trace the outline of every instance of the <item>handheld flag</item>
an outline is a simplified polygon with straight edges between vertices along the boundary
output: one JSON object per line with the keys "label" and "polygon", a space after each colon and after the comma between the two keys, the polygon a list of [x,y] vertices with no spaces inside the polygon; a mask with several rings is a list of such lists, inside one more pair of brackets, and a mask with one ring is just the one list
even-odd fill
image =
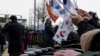
{"label": "handheld flag", "polygon": [[53,38],[54,40],[60,44],[61,44],[62,39],[63,40],[67,40],[67,38],[70,32],[74,30],[74,29],[71,22],[70,17],[71,16],[67,17],[69,16],[64,16],[64,18],[69,18],[65,20],[64,21],[64,22],[60,24],[58,29],[56,33]]}
{"label": "handheld flag", "polygon": [[53,21],[55,23],[58,18],[58,16],[54,15],[52,12],[50,5],[46,2],[47,11],[50,17]]}
{"label": "handheld flag", "polygon": [[64,14],[65,14],[65,10],[62,4],[59,4],[61,3],[57,0],[49,0],[49,3],[52,10],[52,13],[55,15],[60,16]]}
{"label": "handheld flag", "polygon": [[[60,0],[49,0],[49,3],[53,14],[59,16],[60,18],[61,16],[63,20],[63,23],[60,24],[58,29],[56,33],[53,38],[54,40],[61,44],[62,39],[67,40],[67,38],[70,32],[74,30],[70,17],[70,13],[77,13],[75,11],[75,7],[74,6],[71,2],[70,0],[62,0],[64,2],[60,2],[62,1]],[[64,16],[62,16],[62,15],[63,15]]]}

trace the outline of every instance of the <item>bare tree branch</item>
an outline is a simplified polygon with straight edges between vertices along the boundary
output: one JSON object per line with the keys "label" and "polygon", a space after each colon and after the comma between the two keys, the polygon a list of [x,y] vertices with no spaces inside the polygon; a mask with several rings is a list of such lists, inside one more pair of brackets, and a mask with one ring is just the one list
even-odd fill
{"label": "bare tree branch", "polygon": [[38,6],[36,12],[37,12],[36,17],[37,15],[37,18],[42,20],[43,23],[44,21],[47,16],[47,14],[46,9],[44,4],[42,4]]}

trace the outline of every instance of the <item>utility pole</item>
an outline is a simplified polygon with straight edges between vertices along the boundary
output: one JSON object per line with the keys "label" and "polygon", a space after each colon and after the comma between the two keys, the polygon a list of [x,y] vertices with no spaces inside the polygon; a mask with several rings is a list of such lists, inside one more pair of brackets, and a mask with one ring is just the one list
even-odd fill
{"label": "utility pole", "polygon": [[39,10],[40,10],[38,5],[38,24],[37,28],[39,31],[39,18],[40,14],[39,16]]}
{"label": "utility pole", "polygon": [[35,30],[36,27],[36,0],[34,0],[34,32],[36,29]]}
{"label": "utility pole", "polygon": [[43,17],[42,24],[44,22],[45,10],[45,0],[41,0],[43,1]]}
{"label": "utility pole", "polygon": [[[29,9],[29,25],[32,29],[32,18],[31,18],[33,11],[32,13],[31,9]],[[33,10],[33,9],[32,8],[32,10]]]}
{"label": "utility pole", "polygon": [[33,10],[35,9],[29,9],[29,25],[32,29],[32,23],[34,19],[33,18],[34,13]]}

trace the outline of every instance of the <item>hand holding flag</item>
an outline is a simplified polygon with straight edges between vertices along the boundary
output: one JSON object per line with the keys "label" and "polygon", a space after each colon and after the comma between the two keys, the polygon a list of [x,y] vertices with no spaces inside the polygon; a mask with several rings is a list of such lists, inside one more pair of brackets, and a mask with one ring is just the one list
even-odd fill
{"label": "hand holding flag", "polygon": [[90,17],[89,13],[81,9],[78,9],[76,8],[78,14],[82,16],[86,22],[87,21],[90,20],[91,17]]}
{"label": "hand holding flag", "polygon": [[73,14],[70,15],[72,16],[70,16],[72,20],[73,24],[78,25],[79,23],[80,22],[85,20],[79,15]]}
{"label": "hand holding flag", "polygon": [[[62,0],[49,0],[49,3],[48,3],[50,6],[52,13],[53,14],[60,17],[61,16],[64,21],[64,22],[60,24],[58,29],[56,33],[53,38],[54,40],[61,44],[62,39],[67,40],[67,38],[70,32],[73,31],[74,27],[73,29],[72,23],[70,18],[70,14],[75,13],[76,13],[75,8],[75,7],[71,2],[70,0],[63,0],[63,2],[60,1]],[[50,10],[49,9],[49,11],[50,11]],[[62,15],[63,15],[63,16],[62,17]],[[52,16],[51,17],[52,19]]]}

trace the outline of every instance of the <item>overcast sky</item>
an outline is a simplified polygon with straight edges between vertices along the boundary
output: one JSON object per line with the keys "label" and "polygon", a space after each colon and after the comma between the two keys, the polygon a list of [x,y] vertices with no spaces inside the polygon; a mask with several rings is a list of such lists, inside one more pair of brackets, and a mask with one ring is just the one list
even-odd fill
{"label": "overcast sky", "polygon": [[100,0],[77,0],[77,1],[79,8],[81,8],[88,11],[92,11],[97,12],[97,13],[100,18],[100,5],[99,7],[100,3]]}
{"label": "overcast sky", "polygon": [[[29,9],[33,9],[34,7],[34,2],[33,1],[35,0],[0,0],[0,14],[13,14],[22,15],[24,19],[25,18],[28,18],[29,16]],[[89,11],[93,11],[97,12],[97,13],[100,17],[100,10],[99,3],[100,5],[100,0],[77,0],[77,1],[79,8],[85,9],[85,10]],[[41,4],[39,3],[43,0],[36,0],[38,5],[39,4]]]}
{"label": "overcast sky", "polygon": [[[0,14],[13,14],[22,15],[24,19],[25,18],[28,18],[29,14],[29,9],[33,9],[34,7],[34,0],[0,0]],[[38,5],[39,2],[40,3],[41,0],[36,0]]]}

